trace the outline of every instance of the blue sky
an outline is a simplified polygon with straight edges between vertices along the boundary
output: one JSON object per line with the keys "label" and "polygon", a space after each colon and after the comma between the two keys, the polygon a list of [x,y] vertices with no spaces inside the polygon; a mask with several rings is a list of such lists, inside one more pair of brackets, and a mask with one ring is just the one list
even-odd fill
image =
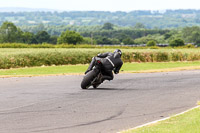
{"label": "blue sky", "polygon": [[90,10],[99,11],[122,11],[143,10],[154,10],[175,9],[200,9],[200,0],[0,0],[0,7],[16,7],[37,8],[43,8],[61,10],[65,10],[70,11],[68,10],[79,11],[92,11]]}

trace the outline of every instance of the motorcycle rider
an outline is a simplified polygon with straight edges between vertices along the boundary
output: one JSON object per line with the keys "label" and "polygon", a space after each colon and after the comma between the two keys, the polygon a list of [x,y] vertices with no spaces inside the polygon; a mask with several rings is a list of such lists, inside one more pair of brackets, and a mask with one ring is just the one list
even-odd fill
{"label": "motorcycle rider", "polygon": [[114,77],[112,71],[113,70],[115,74],[118,74],[120,69],[123,64],[122,59],[121,61],[121,57],[122,53],[121,50],[117,49],[112,53],[110,52],[99,54],[98,53],[97,57],[93,57],[91,62],[86,72],[84,73],[86,74],[90,71],[91,71],[94,66],[96,61],[98,60],[102,62],[104,72],[103,73],[103,78],[102,76],[101,82],[103,82],[105,80],[113,80]]}

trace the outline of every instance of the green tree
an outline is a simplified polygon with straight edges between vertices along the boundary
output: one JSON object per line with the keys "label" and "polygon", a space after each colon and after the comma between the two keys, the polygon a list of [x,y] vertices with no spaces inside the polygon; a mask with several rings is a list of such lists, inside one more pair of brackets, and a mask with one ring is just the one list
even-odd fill
{"label": "green tree", "polygon": [[181,39],[175,39],[171,41],[170,41],[169,45],[172,47],[184,46],[184,41]]}
{"label": "green tree", "polygon": [[80,43],[83,41],[83,37],[78,33],[74,31],[70,31],[68,30],[64,32],[63,31],[60,37],[58,39],[58,43],[61,44],[65,43],[77,45],[75,44]]}
{"label": "green tree", "polygon": [[90,37],[84,37],[83,41],[80,43],[85,44],[93,44],[91,45],[96,44],[96,40]]}
{"label": "green tree", "polygon": [[49,43],[52,44],[57,44],[57,42],[58,36],[51,36],[49,40]]}
{"label": "green tree", "polygon": [[200,43],[200,38],[199,40],[200,36],[200,27],[196,26],[191,26],[193,27],[186,27],[182,30],[182,34],[183,38],[185,41],[185,42],[189,43],[193,43],[197,44]]}
{"label": "green tree", "polygon": [[50,35],[45,31],[40,31],[36,34],[35,38],[36,37],[37,42],[41,44],[42,43],[49,43],[50,39]]}
{"label": "green tree", "polygon": [[[117,38],[121,43],[125,38],[131,38],[126,33],[120,32],[119,31],[118,32],[117,31],[115,32],[115,38]],[[119,32],[119,33],[118,32]]]}
{"label": "green tree", "polygon": [[156,46],[156,41],[155,40],[151,40],[147,42],[147,46]]}
{"label": "green tree", "polygon": [[98,45],[99,44],[113,44],[112,40],[113,41],[111,38],[98,36],[96,39],[95,37],[95,39]]}
{"label": "green tree", "polygon": [[17,42],[21,42],[22,33],[24,33],[19,29],[11,22],[5,22],[1,25],[0,30],[0,42],[7,43]]}
{"label": "green tree", "polygon": [[38,43],[36,39],[34,34],[29,32],[24,32],[22,35],[22,42],[28,44],[37,44]]}
{"label": "green tree", "polygon": [[112,38],[112,44],[120,44],[120,43],[119,39],[115,38]]}
{"label": "green tree", "polygon": [[145,37],[138,38],[134,40],[136,44],[145,44],[149,41],[153,39],[149,36],[143,36]]}
{"label": "green tree", "polygon": [[145,29],[146,28],[144,24],[140,23],[136,23],[134,27],[134,29]]}
{"label": "green tree", "polygon": [[113,30],[114,28],[113,27],[114,25],[110,23],[108,23],[108,22],[104,24],[102,28],[102,29],[109,30]]}
{"label": "green tree", "polygon": [[199,45],[200,43],[200,32],[196,31],[193,31],[191,34],[191,38],[190,38],[192,42]]}
{"label": "green tree", "polygon": [[171,33],[167,33],[165,34],[164,35],[164,39],[166,40],[172,36],[172,34]]}
{"label": "green tree", "polygon": [[123,39],[122,43],[123,41],[123,44],[127,45],[134,44],[134,40],[128,37],[128,38]]}

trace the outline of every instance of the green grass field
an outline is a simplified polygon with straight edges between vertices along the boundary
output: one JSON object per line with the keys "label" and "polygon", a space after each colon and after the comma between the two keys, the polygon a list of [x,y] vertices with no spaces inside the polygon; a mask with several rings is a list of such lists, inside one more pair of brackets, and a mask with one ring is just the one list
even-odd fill
{"label": "green grass field", "polygon": [[120,132],[123,133],[200,133],[200,107],[192,110],[183,114],[177,116],[173,116],[169,119],[147,126],[136,129]]}
{"label": "green grass field", "polygon": [[[79,52],[83,51],[98,52],[105,52],[109,51],[112,52],[116,49],[114,48],[0,48],[0,55],[11,55],[18,54],[31,53],[48,52],[60,51],[69,52]],[[138,48],[137,50],[136,48],[130,49],[132,48],[126,49],[122,47],[121,50],[124,52],[176,52],[191,53],[196,53],[200,52],[200,48],[180,48],[182,49],[174,48],[165,48],[153,49],[149,48],[143,49]]]}
{"label": "green grass field", "polygon": [[[88,66],[89,65],[64,65],[62,66],[52,66],[36,67],[24,68],[6,69],[0,69],[0,75],[1,77],[6,76],[23,76],[30,75],[28,76],[43,75],[52,75],[71,74],[77,74],[84,73]],[[196,69],[200,69],[200,62],[167,62],[169,63],[163,62],[158,62],[156,63],[124,63],[124,64],[121,69],[121,72],[131,72],[135,73],[140,72],[153,72],[172,71],[179,70]]]}

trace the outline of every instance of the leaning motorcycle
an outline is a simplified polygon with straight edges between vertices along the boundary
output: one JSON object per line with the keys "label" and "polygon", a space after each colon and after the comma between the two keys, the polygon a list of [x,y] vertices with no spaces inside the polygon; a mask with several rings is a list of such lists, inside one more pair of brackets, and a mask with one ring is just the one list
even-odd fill
{"label": "leaning motorcycle", "polygon": [[92,70],[87,73],[84,77],[81,83],[81,88],[83,89],[87,89],[91,86],[93,86],[93,88],[97,88],[101,83],[103,74],[102,75],[103,70],[103,66],[100,60],[97,60],[95,63],[95,64]]}

